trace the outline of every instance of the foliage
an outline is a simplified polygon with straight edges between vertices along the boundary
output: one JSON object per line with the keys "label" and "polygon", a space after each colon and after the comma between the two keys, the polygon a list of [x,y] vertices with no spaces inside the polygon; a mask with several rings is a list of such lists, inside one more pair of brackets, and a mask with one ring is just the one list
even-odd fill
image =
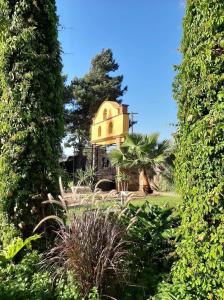
{"label": "foliage", "polygon": [[174,215],[172,210],[167,208],[161,208],[157,206],[151,206],[147,201],[140,206],[135,206],[131,204],[119,215],[120,220],[127,226],[130,245],[129,251],[130,255],[129,260],[130,284],[131,285],[126,288],[125,295],[122,299],[147,299],[148,295],[153,295],[162,279],[167,277],[169,273],[175,257],[174,253],[175,247],[174,241],[176,228],[179,223],[178,216]]}
{"label": "foliage", "polygon": [[63,87],[63,81],[60,73],[62,68],[60,56],[60,49],[57,37],[57,28],[58,20],[56,13],[55,1],[51,0],[29,1],[31,0],[16,1],[0,0],[0,85],[2,89],[0,105],[0,141],[1,146],[0,157],[0,198],[3,204],[3,209],[22,230],[26,237],[32,230],[33,225],[42,215],[41,200],[45,198],[48,191],[56,192],[59,165],[58,160],[60,153],[60,139],[63,133],[63,105],[62,101]]}
{"label": "foliage", "polygon": [[159,178],[157,182],[156,183],[156,187],[154,182],[154,184],[156,191],[161,192],[175,192],[175,185],[170,183],[170,182],[167,181],[164,177],[160,176],[159,177]]}
{"label": "foliage", "polygon": [[170,155],[170,143],[166,140],[158,143],[159,134],[155,133],[148,135],[136,134],[130,134],[126,136],[125,141],[121,146],[121,148],[112,150],[110,154],[111,163],[114,165],[119,166],[123,168],[138,168],[140,172],[144,178],[143,189],[145,191],[152,191],[149,184],[148,177],[146,170],[148,170],[151,178],[156,174],[156,169],[163,168],[166,162],[167,157]]}
{"label": "foliage", "polygon": [[14,224],[10,223],[7,216],[3,213],[0,212],[0,249],[5,249],[6,246],[10,243],[13,238],[18,237],[19,233],[19,231],[15,228]]}
{"label": "foliage", "polygon": [[168,146],[168,142],[164,141],[162,144],[158,144],[158,139],[159,135],[156,133],[150,135],[134,134],[130,134],[126,136],[125,141],[121,146],[121,149],[113,149],[110,154],[112,163],[115,165],[122,167],[136,167],[140,168],[146,166],[150,166],[154,167],[158,164],[164,161],[164,156],[163,152],[167,150]]}
{"label": "foliage", "polygon": [[28,254],[23,258],[21,262],[17,264],[9,263],[5,266],[0,265],[0,299],[7,299],[11,300],[16,299],[31,299],[43,299],[43,297],[47,297],[44,299],[50,299],[48,291],[52,291],[51,284],[49,281],[49,276],[45,276],[48,274],[43,274],[42,279],[37,272],[37,268],[36,266],[39,261],[39,255],[35,251]]}
{"label": "foliage", "polygon": [[175,170],[174,166],[175,156],[175,147],[173,143],[171,146],[170,153],[171,154],[166,157],[166,160],[163,168],[161,165],[161,169],[159,173],[154,177],[153,181],[159,191],[167,192],[168,191],[173,191],[177,190],[175,188],[174,169]]}
{"label": "foliage", "polygon": [[[68,137],[67,145],[73,147],[79,154],[83,152],[84,146],[88,143],[89,139],[90,126],[92,121],[92,119],[98,108],[101,103],[106,100],[119,101],[120,103],[120,97],[122,97],[127,90],[127,87],[122,88],[123,76],[116,76],[112,77],[111,73],[118,70],[119,66],[115,61],[111,49],[104,49],[91,60],[91,67],[88,73],[82,78],[74,78],[74,79],[71,85],[65,87],[66,94],[65,101],[65,120]],[[70,97],[68,96],[70,92]]]}
{"label": "foliage", "polygon": [[124,172],[118,172],[120,173],[116,174],[116,178],[115,176],[117,182],[128,181],[129,179],[129,175]]}
{"label": "foliage", "polygon": [[126,272],[126,265],[125,260],[127,256],[127,243],[125,240],[125,228],[121,225],[109,214],[105,214],[96,209],[95,211],[86,211],[79,217],[74,216],[69,227],[61,226],[55,247],[47,252],[43,261],[43,265],[48,265],[48,269],[56,276],[61,276],[63,272],[68,271],[72,272],[81,291],[84,296],[88,295],[92,288],[96,287],[100,295],[116,296],[117,288],[125,278]]}
{"label": "foliage", "polygon": [[[67,170],[61,166],[59,176],[60,174],[59,179],[61,178],[61,180],[63,184],[63,189],[67,190],[70,186],[70,184],[72,181],[71,182],[71,177]],[[60,184],[59,182],[59,186],[60,188]]]}
{"label": "foliage", "polygon": [[78,181],[81,185],[89,186],[92,191],[96,182],[96,172],[94,168],[90,166],[87,166],[85,170],[79,169],[76,172],[75,176]]}
{"label": "foliage", "polygon": [[[22,300],[26,299],[39,300],[43,299],[46,300],[84,300],[80,294],[77,286],[74,282],[73,277],[68,273],[63,279],[59,279],[55,281],[52,278],[50,273],[46,272],[40,271],[38,265],[40,261],[40,256],[35,250],[25,255],[21,261],[17,264],[9,263],[3,267],[0,263],[0,300]],[[86,299],[93,300],[98,300],[97,292],[94,288]]]}
{"label": "foliage", "polygon": [[[78,216],[71,218],[68,211],[68,224],[67,226],[60,221],[61,227],[56,240],[56,245],[44,255],[43,266],[47,266],[47,270],[55,277],[60,276],[63,278],[63,273],[70,271],[73,277],[73,281],[79,286],[83,294],[87,288],[87,294],[91,287],[96,286],[100,293],[121,299],[147,299],[148,294],[152,295],[155,291],[159,282],[167,277],[172,263],[174,259],[174,231],[178,224],[178,219],[173,213],[171,209],[152,206],[147,202],[140,206],[129,205],[131,198],[128,197],[124,204],[114,203],[106,209],[100,205],[97,210],[85,210],[94,208],[90,206],[83,207],[84,212],[76,211]],[[62,204],[56,200],[52,200],[52,204]],[[94,200],[96,195],[95,191],[92,196]],[[124,244],[120,243],[119,240],[123,240]],[[117,232],[116,226],[121,230]],[[98,190],[96,185],[94,190]],[[105,268],[101,268],[103,264]]]}
{"label": "foliage", "polygon": [[223,299],[224,257],[223,243],[224,229],[224,175],[223,162],[224,144],[223,140],[224,128],[224,16],[224,0],[187,0],[186,13],[183,26],[183,38],[181,46],[183,57],[182,64],[177,68],[178,73],[174,86],[175,97],[178,105],[179,128],[176,137],[177,146],[176,157],[176,176],[178,189],[183,199],[182,213],[182,220],[179,235],[180,239],[177,251],[180,258],[173,268],[173,284],[178,287],[179,293],[188,294],[193,299]]}
{"label": "foliage", "polygon": [[180,300],[182,299],[187,300],[191,300],[195,299],[190,296],[187,291],[183,291],[181,288],[181,284],[179,284],[173,285],[172,283],[168,283],[164,281],[159,284],[156,295],[148,299],[159,300]]}
{"label": "foliage", "polygon": [[[39,239],[40,235],[35,235],[28,238],[24,241],[17,235],[18,232],[12,224],[11,227],[6,218],[2,218],[4,225],[0,229],[0,238],[3,245],[3,249],[0,253],[0,300],[15,300],[34,299],[38,300],[42,299],[51,300],[55,299],[62,300],[62,299],[69,300],[84,300],[80,294],[77,286],[74,281],[74,279],[70,273],[66,273],[63,279],[54,280],[51,276],[51,274],[40,270],[40,256],[37,251],[32,251],[30,242]],[[87,299],[91,300],[98,300],[97,292],[94,288]],[[25,247],[26,247],[25,251],[20,251]],[[9,229],[8,234],[4,231]],[[7,223],[9,227],[4,227]]]}
{"label": "foliage", "polygon": [[128,191],[129,175],[127,173],[123,172],[119,172],[115,175],[115,179],[118,186],[118,190],[121,191]]}
{"label": "foliage", "polygon": [[35,241],[41,237],[41,236],[36,234],[27,238],[24,241],[22,238],[18,237],[14,238],[8,245],[4,247],[2,251],[0,251],[0,261],[4,263],[8,261],[12,261],[19,252],[25,247],[26,247],[29,249],[31,249],[31,241]]}

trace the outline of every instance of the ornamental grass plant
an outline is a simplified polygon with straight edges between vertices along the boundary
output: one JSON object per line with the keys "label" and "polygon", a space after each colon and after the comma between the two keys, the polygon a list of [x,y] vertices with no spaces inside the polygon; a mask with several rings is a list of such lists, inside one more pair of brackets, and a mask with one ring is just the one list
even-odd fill
{"label": "ornamental grass plant", "polygon": [[89,294],[93,287],[96,287],[99,294],[103,297],[116,296],[118,289],[125,281],[127,277],[127,271],[128,243],[125,238],[126,234],[126,227],[120,224],[112,214],[103,212],[98,209],[84,212],[81,216],[74,216],[69,226],[61,225],[58,231],[55,246],[45,253],[42,265],[47,267],[55,277],[62,276],[64,272],[70,271],[74,275],[74,279],[84,297]]}

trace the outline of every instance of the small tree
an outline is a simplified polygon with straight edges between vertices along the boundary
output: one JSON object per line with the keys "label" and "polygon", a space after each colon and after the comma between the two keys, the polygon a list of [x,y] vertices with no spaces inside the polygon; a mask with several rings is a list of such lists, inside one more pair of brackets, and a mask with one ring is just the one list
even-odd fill
{"label": "small tree", "polygon": [[0,85],[2,90],[0,105],[0,139],[1,143],[0,160],[0,197],[3,208],[15,223],[21,227],[24,233],[29,234],[33,226],[42,215],[41,201],[46,198],[48,192],[53,192],[57,191],[59,165],[60,143],[63,132],[63,107],[62,103],[63,87],[61,72],[60,46],[57,39],[58,35],[57,28],[58,20],[56,13],[55,0],[50,0],[28,1],[30,0],[16,1],[1,0],[0,5]]}
{"label": "small tree", "polygon": [[139,172],[139,189],[147,193],[152,193],[153,191],[150,185],[148,177],[148,171],[152,178],[155,173],[156,168],[164,166],[166,159],[169,154],[170,146],[169,141],[165,140],[160,143],[158,141],[159,136],[156,132],[150,135],[132,134],[126,136],[125,141],[121,146],[121,148],[112,150],[110,154],[111,162],[113,165],[124,168],[138,168]]}

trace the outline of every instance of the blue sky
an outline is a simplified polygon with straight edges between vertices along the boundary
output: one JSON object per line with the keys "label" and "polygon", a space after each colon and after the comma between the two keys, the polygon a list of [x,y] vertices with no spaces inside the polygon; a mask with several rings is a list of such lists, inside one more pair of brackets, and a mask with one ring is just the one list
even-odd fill
{"label": "blue sky", "polygon": [[182,20],[184,13],[184,0],[178,0],[57,0],[58,13],[60,20],[60,26],[59,37],[63,52],[64,73],[68,75],[68,81],[72,80],[74,76],[82,76],[89,71],[91,59],[104,48],[111,48],[120,67],[117,74],[124,74],[124,85],[128,85],[128,91],[123,98],[123,103],[129,104],[129,111],[139,113],[136,117],[138,124],[134,127],[135,132],[149,133],[156,131],[161,133],[161,138],[169,138],[176,129],[169,124],[176,122],[177,107],[172,97],[172,83],[174,75],[173,65],[180,62],[181,56],[178,50],[180,44],[182,28]]}

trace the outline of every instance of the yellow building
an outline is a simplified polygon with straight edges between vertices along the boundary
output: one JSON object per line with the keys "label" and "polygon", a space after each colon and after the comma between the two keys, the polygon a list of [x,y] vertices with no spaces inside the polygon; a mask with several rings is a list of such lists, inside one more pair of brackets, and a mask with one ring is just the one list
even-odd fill
{"label": "yellow building", "polygon": [[91,128],[91,143],[97,145],[106,145],[115,144],[115,143],[119,146],[124,140],[124,136],[128,133],[129,129],[129,122],[128,105],[120,104],[114,101],[104,101],[100,106],[93,120]]}

